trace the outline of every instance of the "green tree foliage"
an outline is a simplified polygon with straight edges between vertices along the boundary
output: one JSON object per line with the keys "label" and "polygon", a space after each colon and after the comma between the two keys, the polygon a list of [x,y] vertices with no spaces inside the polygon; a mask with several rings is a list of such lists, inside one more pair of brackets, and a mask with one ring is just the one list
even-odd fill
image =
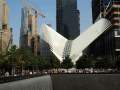
{"label": "green tree foliage", "polygon": [[44,59],[44,61],[42,60],[43,63],[40,64],[42,64],[44,68],[42,69],[51,69],[52,67],[51,68],[51,63],[49,59]]}
{"label": "green tree foliage", "polygon": [[7,60],[6,60],[5,64],[9,64],[10,65],[15,64],[16,60],[16,52],[17,48],[16,45],[13,45],[9,50],[6,55],[7,56]]}
{"label": "green tree foliage", "polygon": [[112,60],[110,58],[106,57],[101,57],[95,58],[97,57],[84,55],[76,62],[76,68],[78,69],[91,68],[103,68],[101,69],[112,68],[114,66]]}
{"label": "green tree foliage", "polygon": [[40,58],[39,61],[38,66],[40,70],[47,69],[49,68],[49,65],[47,64],[49,64],[47,60],[43,58]]}
{"label": "green tree foliage", "polygon": [[53,68],[57,69],[60,68],[60,61],[57,59],[52,59],[52,68]]}
{"label": "green tree foliage", "polygon": [[38,56],[34,56],[32,52],[29,48],[18,48],[18,50],[14,44],[9,51],[7,53],[5,57],[7,58],[5,59],[1,54],[0,57],[0,64],[3,64],[4,63],[7,67],[8,65],[13,66],[15,67],[16,66],[24,67],[22,66],[27,67],[32,67],[32,68],[37,66],[38,68],[42,70],[43,69],[58,68],[60,67],[60,62],[53,54],[50,59],[46,58],[47,57]]}
{"label": "green tree foliage", "polygon": [[0,66],[3,65],[3,64],[5,60],[5,56],[0,54]]}
{"label": "green tree foliage", "polygon": [[63,61],[61,64],[61,67],[65,69],[68,69],[73,67],[73,63],[71,59],[67,56]]}
{"label": "green tree foliage", "polygon": [[60,68],[60,62],[52,53],[50,58],[40,56],[39,61],[38,63],[40,64],[38,64],[40,69],[51,69],[55,68],[56,69]]}
{"label": "green tree foliage", "polygon": [[60,68],[60,62],[54,54],[52,54],[51,57],[51,67],[56,69]]}
{"label": "green tree foliage", "polygon": [[78,69],[82,69],[89,68],[93,67],[93,62],[94,64],[93,60],[95,60],[93,58],[89,58],[85,55],[81,57],[76,63],[76,68]]}
{"label": "green tree foliage", "polygon": [[112,64],[111,60],[110,60],[106,57],[100,57],[98,58],[97,59],[97,60],[95,64],[95,67],[98,68],[111,68]]}

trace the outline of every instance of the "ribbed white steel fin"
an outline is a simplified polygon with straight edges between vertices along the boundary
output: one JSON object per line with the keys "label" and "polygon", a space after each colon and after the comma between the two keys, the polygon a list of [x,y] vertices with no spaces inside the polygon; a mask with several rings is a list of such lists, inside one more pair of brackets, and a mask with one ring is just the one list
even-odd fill
{"label": "ribbed white steel fin", "polygon": [[51,51],[55,54],[57,58],[61,61],[63,60],[63,54],[65,45],[67,41],[68,40],[54,30],[52,28],[45,24],[42,25],[42,30],[44,39],[50,46]]}
{"label": "ribbed white steel fin", "polygon": [[[107,20],[102,18],[103,19],[101,19],[87,29],[85,32],[81,33],[82,34],[75,39],[76,40],[71,41],[72,43],[71,49],[69,50],[66,51],[71,51],[70,52],[70,57],[74,63],[79,59],[82,54],[83,50],[89,46],[92,42],[100,36],[100,35],[111,27],[111,25],[110,21]],[[66,47],[64,47],[69,45],[66,45],[68,41],[68,40],[54,30],[52,28],[45,24],[42,25],[42,30],[44,38],[45,41],[50,45],[51,51],[55,54],[57,58],[61,61],[63,60],[63,57],[65,53],[65,51],[64,51]],[[67,52],[68,55],[69,52]]]}
{"label": "ribbed white steel fin", "polygon": [[80,55],[85,48],[86,48],[96,39],[103,33],[111,27],[111,25],[110,21],[107,20],[102,18],[103,19],[101,19],[91,26],[86,30],[82,33],[81,34],[81,35],[74,40],[73,39],[72,46],[70,55],[70,59],[71,58],[73,62],[75,62],[79,59],[81,55]]}

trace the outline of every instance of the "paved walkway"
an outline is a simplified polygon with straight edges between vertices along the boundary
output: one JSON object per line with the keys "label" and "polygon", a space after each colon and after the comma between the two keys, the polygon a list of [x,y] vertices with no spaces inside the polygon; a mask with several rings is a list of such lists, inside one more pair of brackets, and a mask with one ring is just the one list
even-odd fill
{"label": "paved walkway", "polygon": [[42,76],[40,77],[34,78],[23,80],[13,82],[2,84],[0,84],[0,90],[52,90],[52,84],[51,77],[49,76]]}

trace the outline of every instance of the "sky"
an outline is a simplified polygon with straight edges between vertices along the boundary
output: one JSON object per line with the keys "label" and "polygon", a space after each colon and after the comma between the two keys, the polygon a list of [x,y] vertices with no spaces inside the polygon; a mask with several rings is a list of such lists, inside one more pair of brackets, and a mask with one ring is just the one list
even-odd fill
{"label": "sky", "polygon": [[[18,47],[19,45],[19,38],[20,34],[21,20],[21,8],[23,7],[22,2],[22,0],[7,0],[9,7],[9,24],[11,28],[12,26],[13,30],[13,43],[17,45]],[[37,8],[38,8],[45,14],[46,18],[46,20],[45,20],[47,24],[51,24],[54,29],[56,29],[56,0],[27,0],[32,3],[32,5],[36,7]],[[82,32],[89,27],[92,23],[91,4],[91,0],[78,0],[78,8],[80,11],[80,31]],[[42,18],[39,18],[39,32],[41,29],[40,30],[41,26]]]}

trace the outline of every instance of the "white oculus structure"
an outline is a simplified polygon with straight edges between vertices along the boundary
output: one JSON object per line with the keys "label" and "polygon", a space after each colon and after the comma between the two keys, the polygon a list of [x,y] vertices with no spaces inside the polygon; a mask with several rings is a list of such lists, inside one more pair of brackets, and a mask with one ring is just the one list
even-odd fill
{"label": "white oculus structure", "polygon": [[[69,54],[69,56],[72,60],[74,63],[79,59],[82,54],[83,50],[85,49],[95,40],[103,33],[107,30],[110,29],[111,25],[112,26],[111,22],[106,19],[103,18],[101,19],[94,24],[90,26],[87,30],[84,31],[86,32],[81,33],[76,39],[72,40],[73,41],[68,40],[64,37],[58,33],[53,29],[47,25],[45,24],[42,25],[42,32],[44,41],[48,43],[50,47],[51,50],[60,61],[62,61],[66,56],[67,55]],[[68,49],[70,50],[67,50]]]}

